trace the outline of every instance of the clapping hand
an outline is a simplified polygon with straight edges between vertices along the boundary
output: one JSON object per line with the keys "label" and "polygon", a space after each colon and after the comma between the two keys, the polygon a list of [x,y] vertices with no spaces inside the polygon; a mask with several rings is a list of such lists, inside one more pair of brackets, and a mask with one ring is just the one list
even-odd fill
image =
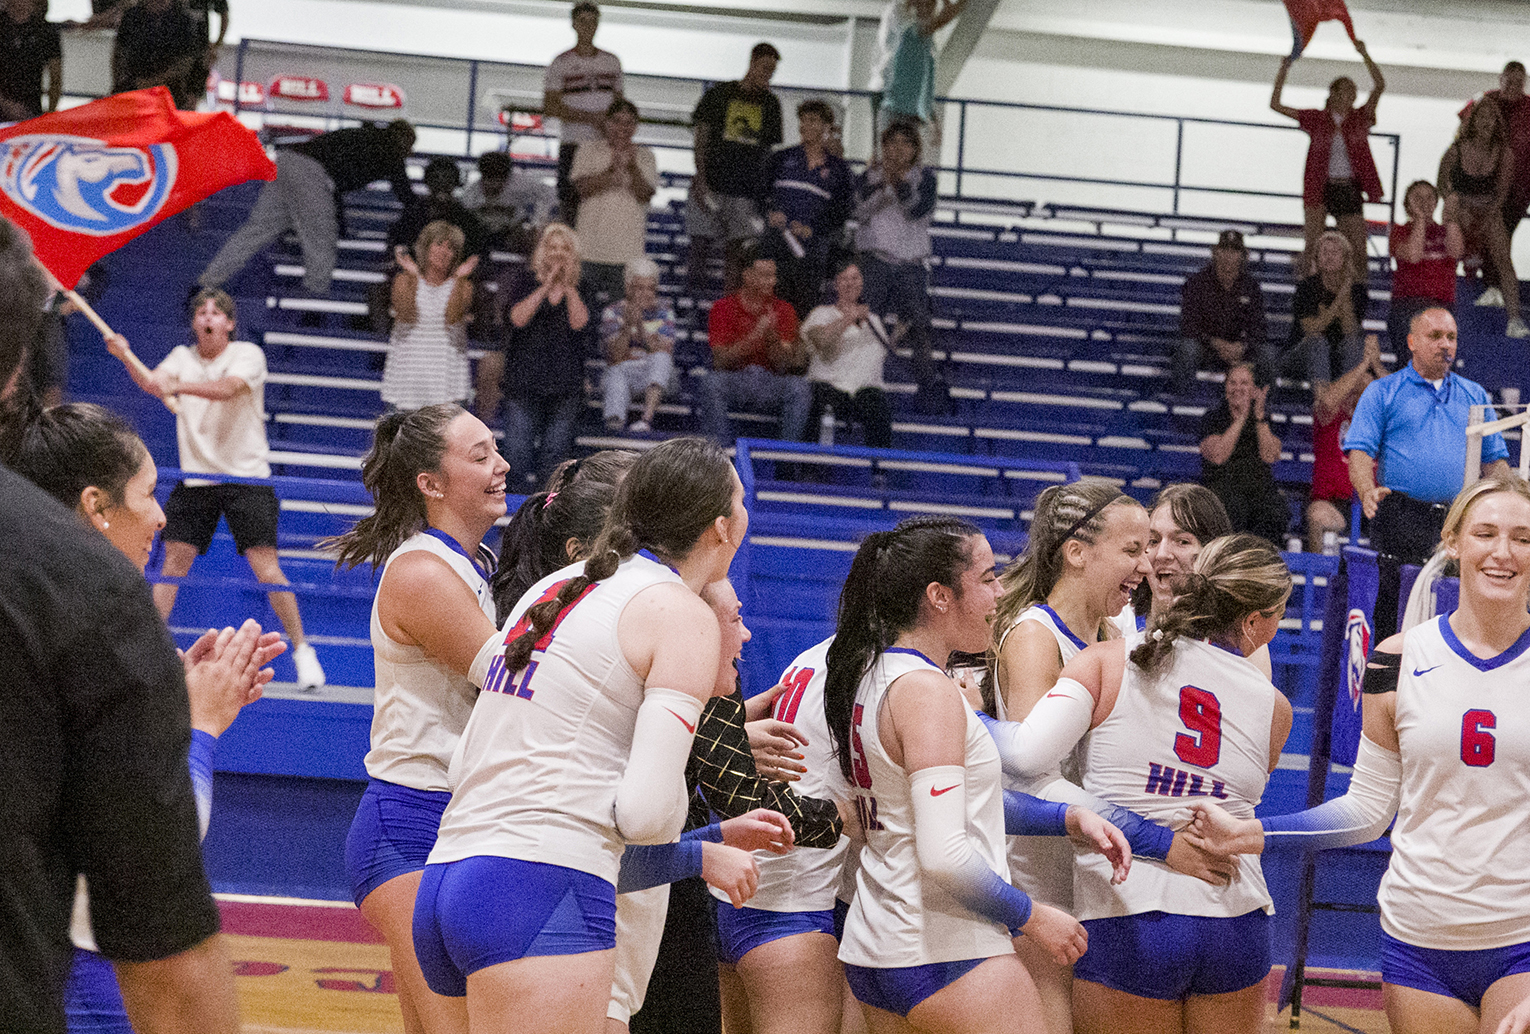
{"label": "clapping hand", "polygon": [[400,268],[412,276],[419,278],[421,274],[417,264],[409,249],[401,245],[396,245],[394,251],[394,256]]}
{"label": "clapping hand", "polygon": [[476,269],[479,263],[480,258],[479,254],[470,256],[459,265],[453,275],[455,279],[466,279],[472,276]]}
{"label": "clapping hand", "polygon": [[1256,386],[1253,390],[1251,402],[1254,418],[1262,421],[1266,416],[1266,402],[1270,389],[1270,385]]}

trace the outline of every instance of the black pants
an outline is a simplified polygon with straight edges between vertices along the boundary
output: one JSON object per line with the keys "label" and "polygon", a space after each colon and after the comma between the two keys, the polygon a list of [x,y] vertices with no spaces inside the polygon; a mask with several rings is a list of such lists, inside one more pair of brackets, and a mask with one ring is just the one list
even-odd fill
{"label": "black pants", "polygon": [[630,1034],[720,1034],[722,1025],[714,917],[715,902],[698,876],[672,883],[663,937],[642,1009],[630,1017]]}
{"label": "black pants", "polygon": [[878,387],[865,387],[852,395],[823,382],[812,382],[813,399],[806,431],[811,436],[818,427],[826,408],[832,408],[837,416],[858,421],[863,426],[865,446],[877,448],[891,448],[891,409],[886,393]]}
{"label": "black pants", "polygon": [[1379,585],[1373,620],[1374,642],[1378,643],[1398,630],[1398,613],[1400,601],[1400,568],[1406,564],[1424,565],[1438,546],[1448,505],[1423,502],[1394,491],[1379,502],[1376,516],[1370,523],[1370,535],[1373,548],[1378,552]]}
{"label": "black pants", "polygon": [[579,201],[579,196],[570,175],[574,157],[578,147],[577,143],[560,142],[556,180],[556,189],[559,201],[559,220],[570,227],[576,226]]}
{"label": "black pants", "polygon": [[1271,481],[1268,485],[1245,486],[1216,486],[1212,489],[1224,505],[1235,532],[1254,534],[1266,539],[1278,548],[1284,548],[1284,535],[1291,522],[1291,514],[1287,502]]}

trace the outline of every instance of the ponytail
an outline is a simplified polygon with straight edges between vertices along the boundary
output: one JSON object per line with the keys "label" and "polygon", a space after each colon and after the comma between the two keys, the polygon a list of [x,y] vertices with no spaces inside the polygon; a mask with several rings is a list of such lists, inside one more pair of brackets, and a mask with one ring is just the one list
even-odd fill
{"label": "ponytail", "polygon": [[425,502],[416,482],[419,472],[438,472],[447,449],[446,430],[450,423],[465,411],[455,404],[439,404],[408,412],[395,411],[379,418],[374,433],[374,442],[362,465],[362,481],[374,499],[375,512],[356,523],[346,532],[318,543],[319,549],[336,553],[336,567],[353,568],[365,562],[379,567],[403,542],[426,526]]}
{"label": "ponytail", "polygon": [[732,465],[721,448],[709,440],[691,437],[670,439],[636,459],[618,487],[604,526],[589,551],[582,574],[564,583],[555,597],[531,607],[523,617],[527,629],[506,648],[506,671],[517,672],[526,666],[536,643],[552,628],[559,614],[581,596],[590,585],[612,576],[622,562],[644,547],[670,563],[682,562],[715,518],[731,516],[735,479]]}
{"label": "ponytail", "polygon": [[878,658],[901,633],[916,626],[927,587],[934,582],[960,592],[961,576],[971,558],[970,538],[983,534],[975,525],[963,520],[939,517],[921,517],[903,521],[893,530],[872,533],[860,544],[841,594],[835,637],[828,650],[824,708],[826,721],[835,741],[839,765],[847,779],[852,778],[850,740],[855,696],[862,679]]}
{"label": "ponytail", "polygon": [[1149,623],[1143,643],[1131,651],[1130,660],[1148,675],[1160,675],[1179,638],[1214,639],[1231,634],[1251,612],[1270,613],[1289,596],[1292,585],[1291,574],[1276,549],[1263,539],[1246,533],[1217,538],[1203,548],[1191,572],[1176,579],[1172,604]]}

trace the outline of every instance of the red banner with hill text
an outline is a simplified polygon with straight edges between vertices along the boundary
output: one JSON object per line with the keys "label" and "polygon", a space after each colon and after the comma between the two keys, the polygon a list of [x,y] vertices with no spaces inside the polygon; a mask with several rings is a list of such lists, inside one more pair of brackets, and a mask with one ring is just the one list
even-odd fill
{"label": "red banner with hill text", "polygon": [[21,122],[0,130],[0,212],[30,234],[36,256],[67,287],[72,288],[89,266],[163,220],[230,185],[253,179],[274,179],[276,171],[256,136],[228,113],[194,113],[178,111],[164,86],[121,94]]}

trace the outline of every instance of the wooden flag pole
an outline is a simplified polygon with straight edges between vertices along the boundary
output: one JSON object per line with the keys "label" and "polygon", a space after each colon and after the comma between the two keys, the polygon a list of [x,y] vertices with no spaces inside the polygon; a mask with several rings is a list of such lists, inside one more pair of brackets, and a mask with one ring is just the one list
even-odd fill
{"label": "wooden flag pole", "polygon": [[[115,332],[82,296],[72,289],[63,289],[57,279],[39,263],[39,267],[43,269],[56,289],[62,290],[66,298],[92,323],[105,339],[117,336]],[[126,348],[120,360],[134,372],[145,379],[152,378],[152,373],[130,348]],[[180,411],[179,400],[174,396],[161,396],[161,401],[172,414],[178,415]]]}

